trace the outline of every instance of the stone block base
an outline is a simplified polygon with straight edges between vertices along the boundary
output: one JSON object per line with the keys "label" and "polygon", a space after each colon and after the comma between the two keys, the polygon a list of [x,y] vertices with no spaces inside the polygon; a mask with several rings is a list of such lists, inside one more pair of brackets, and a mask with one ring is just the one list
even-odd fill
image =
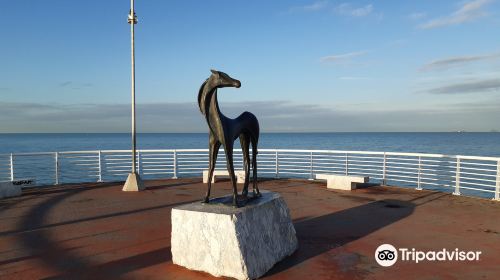
{"label": "stone block base", "polygon": [[295,230],[290,217],[288,208],[282,197],[277,193],[263,191],[260,198],[250,201],[245,207],[235,208],[222,204],[204,204],[197,202],[176,207],[172,209],[172,223],[171,246],[173,263],[194,270],[207,272],[215,276],[224,276],[239,279],[254,279],[263,275],[278,262],[293,253],[298,248],[298,243]]}

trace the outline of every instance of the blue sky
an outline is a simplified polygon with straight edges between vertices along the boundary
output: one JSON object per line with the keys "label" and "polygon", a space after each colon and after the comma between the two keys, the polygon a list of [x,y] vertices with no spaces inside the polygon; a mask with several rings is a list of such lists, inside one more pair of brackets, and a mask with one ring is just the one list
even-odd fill
{"label": "blue sky", "polygon": [[[232,118],[246,109],[257,115],[264,131],[451,131],[456,130],[481,131],[500,130],[500,1],[488,0],[454,1],[194,1],[135,0],[139,21],[136,30],[138,129],[144,132],[204,132],[206,127],[195,103],[199,86],[210,75],[209,68],[221,70],[242,81],[242,89],[222,89],[219,94],[222,110]],[[4,119],[0,132],[129,132],[130,107],[130,28],[126,21],[129,5],[129,0],[83,1],[50,0],[46,1],[24,0],[0,0],[5,26],[0,32],[0,104],[0,113]]]}

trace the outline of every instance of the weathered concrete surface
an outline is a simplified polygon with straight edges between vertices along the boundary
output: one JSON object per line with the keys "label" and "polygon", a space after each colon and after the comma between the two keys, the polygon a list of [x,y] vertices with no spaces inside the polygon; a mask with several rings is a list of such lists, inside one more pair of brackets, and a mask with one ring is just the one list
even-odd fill
{"label": "weathered concrete surface", "polygon": [[135,173],[129,173],[129,174],[125,183],[123,186],[122,191],[131,192],[143,191],[145,188],[145,186],[141,179],[139,174]]}
{"label": "weathered concrete surface", "polygon": [[22,193],[21,185],[17,184],[12,183],[14,182],[8,181],[4,181],[6,182],[0,182],[0,199],[4,198],[20,196]]}
{"label": "weathered concrete surface", "polygon": [[[304,180],[271,180],[260,182],[260,188],[280,193],[288,205],[297,234],[299,249],[289,257],[274,266],[262,279],[384,279],[497,279],[500,274],[500,225],[499,221],[500,203],[489,200],[470,198],[428,191],[377,186],[345,192],[325,189],[324,183]],[[50,277],[69,279],[162,279],[177,280],[218,279],[206,273],[191,271],[173,264],[170,251],[171,207],[202,200],[206,189],[201,177],[189,179],[146,181],[146,190],[141,192],[121,192],[123,183],[64,185],[37,190],[23,190],[23,196],[0,200],[0,279],[38,279]],[[482,250],[481,260],[475,263],[445,262],[397,263],[391,268],[380,267],[373,258],[375,250],[381,243],[389,243],[397,247],[425,249],[459,248],[465,250]],[[211,190],[213,198],[231,193],[230,181],[223,181]]]}
{"label": "weathered concrete surface", "polygon": [[[204,271],[216,276],[224,276],[239,279],[255,279],[263,275],[279,261],[292,254],[297,248],[298,243],[287,205],[278,193],[262,191],[262,197],[251,201],[245,207],[237,208],[222,204],[204,204],[197,202],[175,207],[172,210],[172,223],[171,246],[173,263],[193,270]],[[230,194],[227,198],[231,198]]]}

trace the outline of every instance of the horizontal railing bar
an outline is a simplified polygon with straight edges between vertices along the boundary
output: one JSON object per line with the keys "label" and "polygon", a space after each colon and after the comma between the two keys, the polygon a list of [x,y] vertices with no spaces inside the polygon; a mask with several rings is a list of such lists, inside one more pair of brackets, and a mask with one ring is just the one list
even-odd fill
{"label": "horizontal railing bar", "polygon": [[354,155],[349,155],[349,158],[360,159],[376,159],[383,160],[383,156],[379,156],[373,157],[375,156],[370,156]]}
{"label": "horizontal railing bar", "polygon": [[394,179],[388,179],[386,180],[401,182],[405,182],[410,183],[416,185],[417,183],[416,181],[412,181],[403,179],[396,179],[392,178]]}
{"label": "horizontal railing bar", "polygon": [[479,173],[465,172],[461,171],[460,174],[473,175],[483,176],[487,177],[491,177],[495,178],[498,176],[495,174],[489,174]]}
{"label": "horizontal railing bar", "polygon": [[461,165],[465,164],[466,165],[484,166],[495,167],[496,167],[496,164],[492,164],[480,163],[464,162],[466,161],[462,162],[461,160]]}
{"label": "horizontal railing bar", "polygon": [[463,170],[470,170],[481,171],[492,172],[496,174],[497,170],[495,169],[491,169],[475,168],[461,166],[460,168]]}
{"label": "horizontal railing bar", "polygon": [[353,170],[368,171],[373,171],[382,173],[382,170],[377,169],[363,168],[359,168],[351,167],[350,165],[349,170],[350,173]]}
{"label": "horizontal railing bar", "polygon": [[421,182],[421,184],[426,185],[441,186],[448,188],[454,188],[456,187],[451,185],[438,183],[428,182]]}
{"label": "horizontal railing bar", "polygon": [[390,166],[386,166],[386,169],[389,173],[389,171],[398,172],[398,170],[414,170],[416,172],[418,171],[418,167],[411,167],[413,168],[405,167],[400,167]]}
{"label": "horizontal railing bar", "polygon": [[350,170],[349,175],[353,174],[352,175],[360,174],[367,175],[369,175],[370,177],[371,180],[373,177],[370,176],[380,176],[382,174],[370,172],[353,171],[351,172]]}
{"label": "horizontal railing bar", "polygon": [[141,160],[151,160],[166,161],[172,161],[174,160],[173,156],[172,158],[159,158],[147,157],[143,157],[141,154]]}
{"label": "horizontal railing bar", "polygon": [[141,162],[141,168],[154,167],[161,167],[159,166],[168,167],[174,167],[174,165],[172,164],[142,164]]}
{"label": "horizontal railing bar", "polygon": [[497,187],[494,185],[490,185],[478,183],[472,182],[463,181],[461,177],[460,180],[461,178],[460,184],[461,182],[461,186],[462,188],[462,184],[469,185],[481,186],[482,187],[493,188]]}
{"label": "horizontal railing bar", "polygon": [[[387,176],[389,180],[392,180],[390,179],[394,177],[397,178],[406,178],[413,179],[417,180],[418,178],[419,177],[408,176],[398,175],[390,174],[386,174],[386,176]],[[415,180],[414,182],[416,182]]]}
{"label": "horizontal railing bar", "polygon": [[[344,158],[345,160],[345,155],[335,155],[321,154],[313,153],[313,155],[315,158],[322,159],[340,159]],[[310,153],[309,154],[310,156]]]}
{"label": "horizontal railing bar", "polygon": [[329,162],[345,162],[345,157],[342,159],[335,159],[331,160],[333,159],[328,159],[318,158],[314,157],[314,161],[317,162],[324,162],[322,161]]}
{"label": "horizontal railing bar", "polygon": [[451,181],[455,179],[450,177],[449,176],[445,178],[433,178],[425,177],[423,176],[427,174],[421,174],[421,180],[425,180],[438,181]]}
{"label": "horizontal railing bar", "polygon": [[314,166],[316,170],[317,167],[324,168],[344,168],[345,170],[345,165],[333,163],[329,164],[321,163],[316,163],[315,161]]}
{"label": "horizontal railing bar", "polygon": [[168,174],[173,174],[173,172],[169,171],[171,172],[153,172],[149,173],[151,172],[145,172],[141,174],[145,175],[153,175]]}
{"label": "horizontal railing bar", "polygon": [[157,169],[151,168],[147,168],[149,169],[141,169],[144,171],[162,171],[173,170],[171,169],[163,169],[159,168]]}
{"label": "horizontal railing bar", "polygon": [[314,170],[316,170],[322,168],[329,169],[333,169],[331,168],[338,169],[344,169],[345,171],[345,166],[329,165],[330,166],[320,165],[316,165],[315,163]]}
{"label": "horizontal railing bar", "polygon": [[[336,154],[362,154],[377,155],[402,156],[438,158],[461,159],[471,160],[494,161],[500,160],[500,157],[465,156],[461,155],[448,155],[438,154],[416,153],[385,152],[361,151],[351,151],[329,150],[302,150],[280,149],[259,149],[259,152],[270,152],[293,153],[307,153]],[[186,152],[208,152],[208,149],[163,149],[157,150],[137,150],[141,153],[154,152],[175,152],[179,153]],[[122,153],[130,153],[130,150],[101,150],[100,152],[105,154]],[[41,152],[39,153],[16,153],[15,156],[26,155],[50,155],[55,153],[53,152]],[[99,152],[98,150],[94,151],[63,151],[58,153],[64,154],[77,153],[95,153]],[[234,152],[241,152],[241,149],[235,149]],[[1,156],[8,156],[11,154],[2,154]]]}
{"label": "horizontal railing bar", "polygon": [[308,172],[293,172],[282,170],[284,171],[280,170],[280,174],[283,173],[287,174],[291,174],[306,175],[310,175],[310,173]]}
{"label": "horizontal railing bar", "polygon": [[180,160],[178,159],[179,164],[180,162],[185,163],[202,163],[206,164],[210,161],[208,159],[206,160]]}
{"label": "horizontal railing bar", "polygon": [[[298,163],[296,162],[290,162],[284,163],[280,162],[279,164],[280,168],[285,167],[294,166],[298,166],[294,163]],[[304,165],[299,165],[302,166],[306,166],[310,163],[308,162],[304,162]]]}
{"label": "horizontal railing bar", "polygon": [[402,161],[414,161],[418,162],[418,158],[396,158],[388,157],[387,156],[386,161],[395,161],[393,162]]}
{"label": "horizontal railing bar", "polygon": [[383,161],[372,161],[356,160],[351,160],[349,157],[349,162],[352,163],[350,162],[359,163],[376,163],[376,164],[381,166],[383,163]]}
{"label": "horizontal railing bar", "polygon": [[474,178],[462,176],[460,176],[460,180],[466,179],[467,180],[481,181],[486,182],[496,183],[496,180],[483,179],[479,178]]}
{"label": "horizontal railing bar", "polygon": [[[280,174],[281,172],[292,171],[310,171],[309,169],[293,168],[283,168],[285,169],[280,169]],[[310,174],[309,172],[308,174]]]}
{"label": "horizontal railing bar", "polygon": [[315,168],[314,170],[315,172],[316,173],[324,171],[340,170],[343,170],[344,176],[345,174],[345,168],[337,167],[332,167],[328,169]]}
{"label": "horizontal railing bar", "polygon": [[380,168],[382,171],[383,167],[384,166],[379,165],[367,164],[350,164],[349,162],[349,168],[354,167],[373,167]]}
{"label": "horizontal railing bar", "polygon": [[309,156],[305,156],[301,158],[295,158],[279,157],[280,162],[281,161],[285,161],[300,160],[306,160],[310,158],[310,154]]}
{"label": "horizontal railing bar", "polygon": [[489,190],[474,188],[462,186],[460,186],[460,189],[465,189],[477,191],[492,193],[496,193],[495,192],[494,190]]}
{"label": "horizontal railing bar", "polygon": [[397,166],[401,165],[406,166],[417,166],[418,168],[418,162],[413,163],[397,162],[391,162],[387,161],[386,164],[387,167],[395,165]]}
{"label": "horizontal railing bar", "polygon": [[[451,170],[446,169],[442,170],[444,169],[437,169],[425,168],[421,168],[422,171],[428,171],[443,172],[448,172]],[[455,172],[457,171],[452,171]]]}

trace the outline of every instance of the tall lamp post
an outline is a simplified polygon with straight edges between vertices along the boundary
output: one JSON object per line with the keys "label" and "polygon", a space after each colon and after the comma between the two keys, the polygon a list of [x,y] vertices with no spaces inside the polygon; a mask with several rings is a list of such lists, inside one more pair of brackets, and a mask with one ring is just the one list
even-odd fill
{"label": "tall lamp post", "polygon": [[131,110],[132,114],[132,169],[123,187],[122,191],[140,191],[144,189],[144,185],[141,180],[136,167],[137,158],[136,147],[136,130],[135,97],[135,55],[134,32],[134,27],[137,22],[137,17],[135,13],[134,6],[134,0],[131,0],[131,7],[130,12],[128,16],[128,22],[131,27],[131,86],[132,106]]}

